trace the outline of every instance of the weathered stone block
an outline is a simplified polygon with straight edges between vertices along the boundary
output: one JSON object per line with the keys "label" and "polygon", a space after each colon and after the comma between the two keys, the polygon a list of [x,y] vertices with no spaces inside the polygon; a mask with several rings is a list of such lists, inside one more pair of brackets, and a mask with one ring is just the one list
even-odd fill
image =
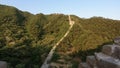
{"label": "weathered stone block", "polygon": [[0,61],[0,68],[7,68],[7,63],[3,61]]}
{"label": "weathered stone block", "polygon": [[94,68],[92,67],[96,66],[96,61],[95,56],[87,56],[86,62],[88,62],[86,63],[90,65],[90,67]]}
{"label": "weathered stone block", "polygon": [[102,53],[95,53],[95,58],[96,56],[97,62],[96,63],[98,68],[120,68],[120,60],[114,58],[109,56]]}
{"label": "weathered stone block", "polygon": [[103,46],[102,51],[104,54],[111,56],[115,53],[115,47],[119,47],[120,46],[114,44],[112,45],[107,45]]}
{"label": "weathered stone block", "polygon": [[112,45],[104,45],[102,49],[102,51],[104,54],[111,55],[114,48],[114,46]]}
{"label": "weathered stone block", "polygon": [[92,68],[86,63],[80,63],[79,68]]}
{"label": "weathered stone block", "polygon": [[115,51],[113,55],[111,55],[115,58],[120,60],[120,45],[119,47],[115,47]]}
{"label": "weathered stone block", "polygon": [[120,45],[120,37],[118,37],[114,39],[114,43]]}

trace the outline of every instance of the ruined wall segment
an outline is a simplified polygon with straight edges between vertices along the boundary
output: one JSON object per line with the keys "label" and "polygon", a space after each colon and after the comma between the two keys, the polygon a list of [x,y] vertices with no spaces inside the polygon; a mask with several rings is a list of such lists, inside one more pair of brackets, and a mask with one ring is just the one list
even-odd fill
{"label": "ruined wall segment", "polygon": [[110,45],[104,45],[102,49],[102,52],[97,53],[96,52],[94,56],[87,56],[86,62],[83,62],[79,64],[79,68],[120,68],[120,37],[115,39],[114,38],[114,43]]}

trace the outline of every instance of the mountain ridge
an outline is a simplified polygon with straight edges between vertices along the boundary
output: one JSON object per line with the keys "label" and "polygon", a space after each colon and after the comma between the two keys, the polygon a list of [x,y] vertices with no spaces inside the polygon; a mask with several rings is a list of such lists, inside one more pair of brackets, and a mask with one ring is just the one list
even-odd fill
{"label": "mountain ridge", "polygon": [[[8,62],[10,67],[17,68],[39,68],[44,61],[47,55],[54,44],[63,37],[65,33],[69,28],[69,23],[68,16],[63,14],[51,14],[47,15],[40,13],[42,14],[37,14],[35,15],[28,12],[25,12],[10,6],[0,5],[0,60],[6,61]],[[107,19],[102,17],[94,17],[87,19],[81,18],[77,16],[73,15],[71,15],[71,20],[73,20],[76,22],[68,35],[60,44],[57,48],[55,53],[54,54],[51,62],[56,62],[62,57],[60,56],[64,57],[61,59],[69,60],[73,67],[79,62],[74,60],[78,56],[81,61],[85,61],[86,57],[86,56],[95,54],[93,53],[101,50],[101,46],[104,44],[108,43],[112,43],[114,38],[120,36],[120,31],[119,27],[120,25],[120,21],[118,20]],[[66,58],[66,54],[68,58],[70,59]],[[76,63],[75,65],[74,62]]]}

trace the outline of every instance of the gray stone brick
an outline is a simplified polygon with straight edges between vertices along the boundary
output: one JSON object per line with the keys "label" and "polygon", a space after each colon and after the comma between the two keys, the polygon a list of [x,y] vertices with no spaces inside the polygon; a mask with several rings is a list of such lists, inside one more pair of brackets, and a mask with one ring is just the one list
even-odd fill
{"label": "gray stone brick", "polygon": [[90,67],[94,68],[92,67],[96,66],[96,61],[95,56],[87,56],[86,62],[90,65]]}
{"label": "gray stone brick", "polygon": [[115,58],[120,60],[120,45],[119,47],[115,47],[115,51],[113,55],[111,55]]}
{"label": "gray stone brick", "polygon": [[114,39],[114,43],[120,45],[120,37],[118,37]]}
{"label": "gray stone brick", "polygon": [[115,53],[115,49],[116,47],[120,47],[120,46],[114,44],[112,45],[104,45],[102,49],[102,52],[107,55],[111,56]]}
{"label": "gray stone brick", "polygon": [[109,56],[102,53],[95,53],[95,56],[97,60],[96,65],[97,63],[98,68],[120,68],[120,60],[114,58]]}
{"label": "gray stone brick", "polygon": [[92,68],[86,63],[80,63],[80,64],[79,68]]}

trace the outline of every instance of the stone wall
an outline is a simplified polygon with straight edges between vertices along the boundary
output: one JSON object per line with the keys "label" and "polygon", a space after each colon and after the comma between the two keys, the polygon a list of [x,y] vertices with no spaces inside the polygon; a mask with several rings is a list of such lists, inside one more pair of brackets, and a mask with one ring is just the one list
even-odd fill
{"label": "stone wall", "polygon": [[79,68],[120,68],[120,38],[118,39],[119,38],[115,39],[114,40],[114,44],[108,45],[104,45],[102,49],[102,52],[96,53],[95,52],[94,56],[87,56],[86,62],[83,62],[79,64]]}
{"label": "stone wall", "polygon": [[[86,62],[84,62],[80,63],[78,68],[120,68],[120,38],[116,38],[115,40],[114,38],[114,44],[108,45],[104,45],[102,49],[102,52],[96,53],[95,54],[91,56],[87,56]],[[50,68],[69,68],[69,66],[56,64],[51,64]],[[7,63],[3,61],[0,61],[0,68],[7,68]]]}

